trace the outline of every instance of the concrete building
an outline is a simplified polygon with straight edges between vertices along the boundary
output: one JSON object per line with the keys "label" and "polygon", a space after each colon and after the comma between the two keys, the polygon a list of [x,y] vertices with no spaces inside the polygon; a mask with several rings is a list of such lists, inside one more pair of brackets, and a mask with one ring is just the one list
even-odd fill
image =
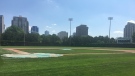
{"label": "concrete building", "polygon": [[68,37],[68,33],[66,31],[62,31],[58,33],[58,37],[61,39],[65,38],[63,37]]}
{"label": "concrete building", "polygon": [[87,25],[81,25],[77,27],[76,28],[76,36],[88,36],[88,29]]}
{"label": "concrete building", "polygon": [[2,15],[0,15],[0,34],[4,33],[5,29],[4,20],[4,16]]}
{"label": "concrete building", "polygon": [[132,40],[133,33],[135,32],[135,24],[130,22],[128,22],[124,29],[124,38],[127,38]]}
{"label": "concrete building", "polygon": [[48,36],[49,35],[49,31],[46,30],[45,32],[45,36]]}
{"label": "concrete building", "polygon": [[20,17],[13,17],[12,24],[12,26],[16,26],[22,29],[25,33],[29,33],[29,22],[28,22],[26,17],[18,16]]}
{"label": "concrete building", "polygon": [[124,38],[120,37],[116,39],[117,43],[120,44],[130,44],[131,43],[131,39],[127,38]]}
{"label": "concrete building", "polygon": [[39,28],[36,26],[32,26],[31,29],[31,33],[39,33]]}

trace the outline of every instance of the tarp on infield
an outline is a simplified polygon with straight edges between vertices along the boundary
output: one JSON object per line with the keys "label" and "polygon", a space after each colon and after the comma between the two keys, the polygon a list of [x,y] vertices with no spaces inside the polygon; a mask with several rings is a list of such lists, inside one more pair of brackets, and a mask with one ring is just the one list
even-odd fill
{"label": "tarp on infield", "polygon": [[58,57],[63,56],[63,54],[59,54],[45,53],[33,53],[29,54],[6,54],[0,55],[4,57],[15,58],[40,58],[53,57]]}
{"label": "tarp on infield", "polygon": [[64,50],[73,50],[71,49],[61,49]]}

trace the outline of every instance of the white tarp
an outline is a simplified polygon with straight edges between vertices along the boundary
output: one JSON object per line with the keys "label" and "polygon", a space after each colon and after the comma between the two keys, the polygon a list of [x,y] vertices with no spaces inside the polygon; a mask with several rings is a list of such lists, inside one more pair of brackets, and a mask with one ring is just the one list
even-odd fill
{"label": "white tarp", "polygon": [[58,57],[63,56],[63,54],[59,54],[45,53],[33,53],[29,54],[6,54],[0,55],[4,57],[17,58],[40,58],[53,57]]}

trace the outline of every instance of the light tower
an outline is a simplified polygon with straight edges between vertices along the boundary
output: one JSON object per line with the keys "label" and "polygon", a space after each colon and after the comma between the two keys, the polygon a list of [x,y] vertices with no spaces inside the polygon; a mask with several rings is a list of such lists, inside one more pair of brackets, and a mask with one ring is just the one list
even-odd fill
{"label": "light tower", "polygon": [[73,21],[73,18],[69,18],[70,24],[70,37],[69,35],[70,39],[70,46],[71,44],[71,21]]}
{"label": "light tower", "polygon": [[113,20],[113,17],[108,17],[108,20],[110,20],[109,32],[109,38],[110,40],[110,36],[111,26],[111,20]]}

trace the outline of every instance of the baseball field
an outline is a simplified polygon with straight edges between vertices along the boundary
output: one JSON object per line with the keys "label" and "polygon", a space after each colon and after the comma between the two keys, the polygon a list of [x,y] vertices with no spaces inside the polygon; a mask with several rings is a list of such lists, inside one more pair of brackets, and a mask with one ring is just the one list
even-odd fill
{"label": "baseball field", "polygon": [[17,46],[11,47],[10,46],[6,47],[2,46],[4,47],[0,47],[0,55],[7,54],[20,54],[39,53],[45,53],[62,54],[63,56],[59,57],[55,57],[35,58],[15,58],[5,57],[1,56],[0,62],[1,60],[0,69],[0,76],[135,76],[135,48],[115,48],[95,47],[57,47],[37,46],[25,46],[27,47],[19,46],[21,47]]}

